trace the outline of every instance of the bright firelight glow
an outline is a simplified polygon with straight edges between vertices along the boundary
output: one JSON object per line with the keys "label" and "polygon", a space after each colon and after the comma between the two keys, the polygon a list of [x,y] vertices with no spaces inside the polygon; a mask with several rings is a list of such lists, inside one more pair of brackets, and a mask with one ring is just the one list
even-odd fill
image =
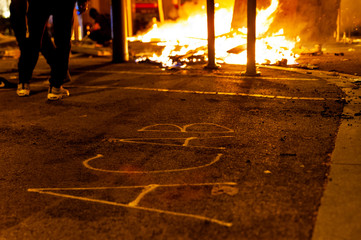
{"label": "bright firelight glow", "polygon": [[[137,41],[148,42],[156,40],[160,46],[164,46],[163,52],[159,56],[155,54],[148,59],[157,62],[161,62],[165,66],[171,66],[175,64],[171,58],[175,56],[183,56],[182,62],[186,62],[189,55],[193,56],[202,55],[206,58],[207,46],[207,16],[205,12],[201,13],[197,12],[185,19],[180,19],[176,22],[166,22],[161,25],[156,24],[146,33],[130,39],[132,41]],[[267,9],[258,10],[256,24],[257,35],[256,48],[256,61],[260,64],[272,64],[287,59],[287,64],[294,64],[297,57],[291,50],[295,48],[296,41],[287,40],[282,29],[270,35],[266,35],[273,20],[273,17],[279,5],[279,0],[273,0]],[[233,13],[233,8],[221,8],[216,4],[215,20],[216,50],[216,58],[218,63],[239,64],[247,64],[247,51],[246,47],[247,41],[247,28],[235,30],[231,29]]]}

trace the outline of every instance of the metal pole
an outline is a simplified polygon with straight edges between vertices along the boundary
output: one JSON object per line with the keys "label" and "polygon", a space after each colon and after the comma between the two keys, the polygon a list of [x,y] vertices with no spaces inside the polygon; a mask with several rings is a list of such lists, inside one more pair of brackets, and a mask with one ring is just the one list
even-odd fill
{"label": "metal pole", "polygon": [[126,0],[112,0],[112,8],[113,36],[113,62],[117,63],[121,63],[129,61],[128,45],[127,36],[127,23],[126,4]]}
{"label": "metal pole", "polygon": [[126,3],[127,20],[128,33],[128,37],[134,36],[133,35],[133,21],[132,16],[133,18],[132,13],[132,0],[127,0]]}
{"label": "metal pole", "polygon": [[218,66],[216,65],[215,52],[215,18],[214,20],[215,7],[214,0],[207,0],[207,13],[208,41],[208,65],[204,68],[209,69],[218,69]]}
{"label": "metal pole", "polygon": [[159,20],[162,24],[164,21],[164,15],[163,4],[163,0],[158,0],[158,10],[159,16]]}
{"label": "metal pole", "polygon": [[338,9],[337,23],[336,38],[336,42],[339,42],[340,40],[340,35],[341,19],[341,5]]}
{"label": "metal pole", "polygon": [[256,70],[256,56],[255,58],[256,52],[256,12],[257,0],[247,0],[247,30],[248,28],[247,37],[247,69],[245,73],[245,75],[250,76],[255,76],[260,75]]}

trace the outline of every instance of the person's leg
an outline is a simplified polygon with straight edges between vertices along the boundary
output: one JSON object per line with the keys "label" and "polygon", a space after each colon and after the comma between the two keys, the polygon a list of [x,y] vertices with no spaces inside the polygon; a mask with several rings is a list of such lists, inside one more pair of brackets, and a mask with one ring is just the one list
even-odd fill
{"label": "person's leg", "polygon": [[[40,50],[41,54],[43,55],[51,69],[54,69],[56,62],[56,46],[55,46],[53,41],[52,41],[50,33],[48,28],[46,28],[43,35],[42,42]],[[67,73],[66,79],[65,77],[64,83],[69,82],[71,81],[71,77],[69,71]]]}
{"label": "person's leg", "polygon": [[62,86],[67,76],[68,70],[69,60],[69,56],[71,48],[71,37],[73,21],[73,14],[75,6],[75,0],[69,0],[67,1],[58,1],[54,3],[53,15],[54,33],[54,40],[56,47],[56,61],[54,67],[51,72],[50,83],[48,94],[48,100],[58,100],[65,96],[69,96],[69,91],[63,88]]}
{"label": "person's leg", "polygon": [[29,38],[25,42],[24,47],[19,60],[19,83],[29,83],[34,69],[38,60],[40,48],[46,22],[49,16],[49,8],[46,3],[46,1],[34,0],[29,0],[29,5],[27,17],[28,18],[28,22]]}
{"label": "person's leg", "polygon": [[56,63],[54,67],[51,72],[50,85],[54,87],[59,88],[63,85],[64,81],[67,77],[69,61],[69,56],[71,48],[71,39],[73,20],[73,13],[75,5],[75,0],[70,0],[66,1],[56,1],[53,14],[54,34],[54,40],[56,47]]}
{"label": "person's leg", "polygon": [[[27,39],[26,40],[27,29],[27,25],[26,27],[27,22],[26,18],[27,10],[27,0],[12,0],[10,6],[10,20],[11,26],[15,34],[16,39],[20,50],[20,58],[18,62],[19,75],[19,79],[22,71],[25,66],[24,52],[25,54],[25,46]],[[19,80],[20,83],[17,89],[17,94],[20,96],[28,96],[30,93],[30,88],[28,82],[27,77],[21,76],[22,81]]]}
{"label": "person's leg", "polygon": [[[27,12],[28,0],[11,0],[10,9],[11,15],[10,17],[11,25],[14,31],[20,50],[22,51],[26,41],[27,23]],[[41,52],[47,61],[49,65],[53,65],[55,57],[55,47],[48,34],[44,34],[42,41]]]}
{"label": "person's leg", "polygon": [[25,42],[27,29],[26,24],[27,3],[27,0],[11,0],[10,7],[10,18],[11,26],[13,30],[20,49],[21,50]]}
{"label": "person's leg", "polygon": [[56,57],[56,48],[47,30],[47,28],[46,27],[43,35],[42,42],[41,46],[40,51],[44,57],[51,68],[54,66]]}

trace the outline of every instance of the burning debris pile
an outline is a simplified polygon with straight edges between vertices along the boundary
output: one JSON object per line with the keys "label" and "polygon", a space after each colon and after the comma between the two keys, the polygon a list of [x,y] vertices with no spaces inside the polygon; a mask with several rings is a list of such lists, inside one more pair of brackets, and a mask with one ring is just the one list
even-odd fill
{"label": "burning debris pile", "polygon": [[[205,1],[199,1],[198,4],[190,3],[186,4],[182,7],[183,11],[190,12],[189,16],[179,19],[175,22],[166,22],[162,24],[155,23],[149,31],[144,34],[135,37],[130,40],[134,42],[139,41],[145,43],[153,43],[162,48],[161,54],[143,55],[136,56],[138,62],[149,61],[160,63],[165,67],[177,66],[184,67],[192,63],[207,62],[207,26],[206,5]],[[270,33],[270,27],[279,8],[279,0],[272,0],[267,8],[258,9],[257,14],[257,24],[256,61],[260,64],[275,64],[280,65],[295,64],[298,55],[293,52],[298,39],[287,39],[282,29],[276,29],[278,30]],[[244,27],[236,29],[232,28],[234,0],[225,0],[220,4],[216,4],[215,20],[216,48],[216,59],[218,63],[237,64],[247,64],[247,28]]]}

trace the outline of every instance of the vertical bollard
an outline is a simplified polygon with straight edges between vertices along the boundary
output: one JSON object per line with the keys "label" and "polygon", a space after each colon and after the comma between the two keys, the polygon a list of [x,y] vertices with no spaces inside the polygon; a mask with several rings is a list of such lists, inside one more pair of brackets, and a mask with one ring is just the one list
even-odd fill
{"label": "vertical bollard", "polygon": [[158,7],[159,19],[160,23],[163,23],[164,21],[164,13],[163,4],[163,0],[158,0]]}
{"label": "vertical bollard", "polygon": [[132,8],[133,8],[132,4],[132,0],[126,0],[126,4],[127,20],[127,26],[128,32],[127,30],[128,35],[126,36],[130,37],[133,36],[133,23]]}
{"label": "vertical bollard", "polygon": [[261,74],[256,72],[256,59],[255,55],[256,51],[256,12],[257,0],[247,0],[247,30],[248,28],[247,37],[247,69],[244,75],[249,76],[257,76]]}
{"label": "vertical bollard", "polygon": [[339,6],[338,10],[337,23],[336,38],[336,42],[339,42],[340,40],[340,36],[341,20],[341,6]]}
{"label": "vertical bollard", "polygon": [[215,26],[214,19],[215,7],[214,0],[207,0],[207,17],[208,37],[208,65],[204,68],[209,69],[216,69],[219,67],[216,65],[215,52]]}
{"label": "vertical bollard", "polygon": [[126,5],[126,0],[112,0],[112,9],[113,43],[113,63],[120,63],[129,61],[128,45],[127,36],[127,17],[126,8],[125,3]]}

